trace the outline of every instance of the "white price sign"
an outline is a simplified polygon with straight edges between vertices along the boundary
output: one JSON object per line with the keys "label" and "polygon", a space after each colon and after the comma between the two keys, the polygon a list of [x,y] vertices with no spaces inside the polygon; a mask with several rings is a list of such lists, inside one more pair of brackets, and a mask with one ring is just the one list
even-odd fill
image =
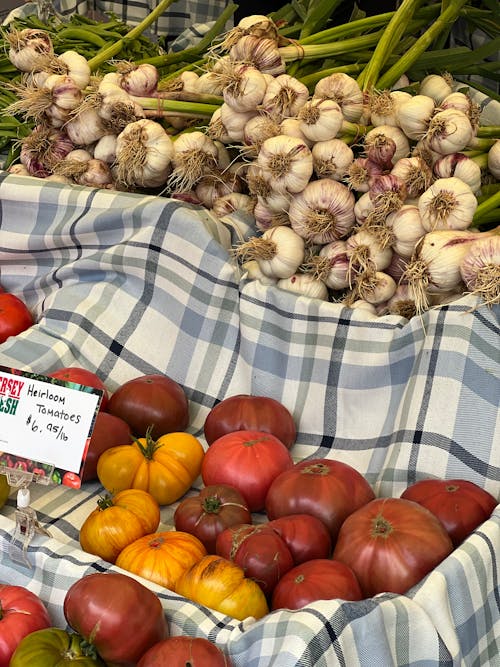
{"label": "white price sign", "polygon": [[102,398],[102,391],[95,388],[21,371],[0,367],[0,464],[10,468],[12,467],[38,473],[41,469],[38,463],[42,462],[58,469],[53,481],[67,483],[63,478],[66,471],[69,475],[66,480],[72,479],[72,486],[78,485],[78,476],[85,458],[96,415]]}

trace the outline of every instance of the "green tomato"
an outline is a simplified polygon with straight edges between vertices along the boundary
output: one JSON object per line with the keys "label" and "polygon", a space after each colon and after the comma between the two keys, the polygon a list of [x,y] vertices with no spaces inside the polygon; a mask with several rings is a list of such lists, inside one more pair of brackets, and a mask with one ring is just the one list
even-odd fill
{"label": "green tomato", "polygon": [[33,632],[22,639],[18,645],[11,659],[9,667],[57,667],[64,667],[74,665],[74,667],[103,667],[105,663],[100,659],[85,655],[82,645],[82,639],[79,635],[57,628],[48,628]]}

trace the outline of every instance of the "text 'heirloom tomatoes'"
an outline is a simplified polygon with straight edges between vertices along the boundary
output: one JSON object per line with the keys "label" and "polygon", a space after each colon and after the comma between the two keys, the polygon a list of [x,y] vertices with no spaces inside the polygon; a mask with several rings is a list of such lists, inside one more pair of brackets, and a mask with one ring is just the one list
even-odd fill
{"label": "text 'heirloom tomatoes'", "polygon": [[51,620],[48,611],[39,597],[24,587],[14,585],[0,584],[0,667],[8,667],[12,654],[21,640],[30,633],[51,626]]}
{"label": "text 'heirloom tomatoes'", "polygon": [[269,397],[240,394],[226,398],[216,405],[208,414],[204,424],[204,435],[209,445],[221,436],[231,432],[243,430],[252,430],[270,433],[277,437],[288,449],[294,444],[296,437],[296,428],[293,417],[286,407],[278,401]]}
{"label": "text 'heirloom tomatoes'", "polygon": [[266,495],[272,482],[279,474],[293,466],[293,460],[288,450],[280,440],[271,434],[259,431],[243,430],[226,434],[217,439],[208,449],[203,460],[201,473],[204,485],[225,484],[233,486],[239,490],[244,497],[251,511],[259,511],[264,508]]}
{"label": "text 'heirloom tomatoes'", "polygon": [[428,510],[415,502],[399,498],[378,498],[365,505],[348,517],[341,527],[333,554],[333,558],[346,564],[355,572],[364,595],[368,597],[384,592],[404,593],[418,582],[452,552],[453,545],[448,534],[439,520]]}
{"label": "text 'heirloom tomatoes'", "polygon": [[357,509],[375,498],[374,492],[364,477],[352,467],[339,461],[327,459],[313,459],[300,462],[276,478],[270,486],[267,496],[265,506],[268,517],[272,520],[288,515],[304,513],[313,515],[320,519],[330,531],[331,538],[334,542],[343,520]]}
{"label": "text 'heirloom tomatoes'", "polygon": [[155,441],[148,432],[144,438],[139,438],[130,445],[121,445],[108,449],[100,455],[97,466],[98,477],[103,487],[112,493],[131,488],[141,489],[151,494],[161,506],[173,503],[186,493],[200,474],[204,451],[198,439],[189,433],[179,432],[165,434]]}
{"label": "text 'heirloom tomatoes'", "polygon": [[136,663],[151,646],[167,637],[169,633],[169,629],[161,602],[156,594],[138,581],[125,574],[113,572],[91,574],[83,577],[72,585],[67,592],[63,604],[64,615],[69,626],[95,647],[96,651],[106,663],[128,667]]}

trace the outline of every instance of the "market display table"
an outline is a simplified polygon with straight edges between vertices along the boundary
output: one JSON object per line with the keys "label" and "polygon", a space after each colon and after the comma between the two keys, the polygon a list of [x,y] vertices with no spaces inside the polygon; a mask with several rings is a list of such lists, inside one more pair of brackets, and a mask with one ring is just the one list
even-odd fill
{"label": "market display table", "polygon": [[[0,172],[0,285],[22,297],[38,320],[34,327],[0,346],[0,365],[47,374],[60,366],[79,365],[99,373],[111,391],[127,380],[146,373],[164,372],[182,385],[190,401],[190,431],[202,439],[203,421],[214,403],[237,393],[268,395],[280,401],[293,413],[299,434],[291,453],[295,459],[329,457],[352,465],[369,480],[378,496],[399,496],[407,485],[424,477],[467,478],[500,498],[500,418],[499,307],[487,308],[471,295],[408,321],[396,316],[377,317],[247,280],[232,259],[230,247],[254,232],[251,219],[235,216],[219,221],[203,210],[163,198],[64,186]],[[297,667],[442,665],[499,666],[500,606],[499,590],[500,510],[498,506],[492,517],[407,595],[384,594],[361,602],[322,601],[296,612],[277,611],[259,620],[234,621],[148,582],[161,598],[173,632],[207,637],[226,649],[237,667]],[[8,557],[15,507],[12,497],[0,515],[0,581],[28,586],[46,602],[55,624],[65,627],[61,604],[70,585],[86,573],[116,568],[80,550],[77,531],[103,491],[95,481],[78,488],[32,486],[32,505],[50,536],[37,536],[27,551],[34,567],[28,568]],[[162,527],[172,528],[174,506],[162,507]]]}

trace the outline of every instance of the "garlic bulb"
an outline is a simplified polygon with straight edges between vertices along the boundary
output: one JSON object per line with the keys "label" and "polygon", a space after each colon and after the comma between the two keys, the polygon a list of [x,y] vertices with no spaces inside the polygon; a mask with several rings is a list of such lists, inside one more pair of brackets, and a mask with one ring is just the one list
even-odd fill
{"label": "garlic bulb", "polygon": [[321,280],[310,274],[306,273],[296,273],[288,278],[278,280],[276,284],[279,288],[299,294],[311,298],[315,298],[327,301],[329,296],[327,287]]}
{"label": "garlic bulb", "polygon": [[433,166],[433,171],[437,178],[447,178],[453,176],[457,177],[469,186],[474,194],[478,194],[481,188],[481,168],[474,160],[461,153],[453,153],[444,156],[437,160]]}
{"label": "garlic bulb", "polygon": [[456,109],[450,108],[436,113],[429,122],[427,130],[425,134],[425,139],[431,149],[443,155],[454,153],[461,151],[468,146],[474,135],[474,131],[471,122],[466,114]]}
{"label": "garlic bulb", "polygon": [[355,281],[354,292],[358,298],[374,305],[379,305],[389,300],[394,294],[396,290],[396,283],[392,277],[381,271],[366,271],[358,276]]}
{"label": "garlic bulb", "polygon": [[314,90],[313,97],[333,100],[337,102],[341,109],[343,117],[348,121],[353,122],[359,122],[363,112],[363,94],[357,81],[345,73],[333,73],[319,80],[316,85]]}
{"label": "garlic bulb", "polygon": [[381,125],[370,130],[365,135],[364,140],[365,151],[375,148],[379,149],[389,140],[395,141],[396,147],[392,160],[394,165],[400,159],[406,157],[410,154],[410,144],[408,138],[403,130],[397,127],[386,125]]}
{"label": "garlic bulb", "polygon": [[352,270],[360,274],[369,271],[382,271],[390,264],[392,255],[392,249],[388,246],[384,246],[375,235],[366,230],[360,230],[347,238],[346,245],[346,250]]}
{"label": "garlic bulb", "polygon": [[418,207],[405,204],[398,210],[387,216],[386,223],[387,227],[392,231],[393,239],[392,246],[396,253],[405,258],[410,258],[413,254],[419,240],[425,235],[426,231],[422,223]]}
{"label": "garlic bulb", "polygon": [[484,302],[489,305],[500,303],[500,236],[490,236],[492,237],[481,238],[475,241],[471,244],[460,265],[460,270],[461,276],[467,288],[471,293],[480,295]]}
{"label": "garlic bulb", "polygon": [[345,240],[337,240],[329,243],[321,247],[319,254],[311,259],[311,267],[315,275],[325,283],[327,287],[333,290],[342,290],[348,288],[350,283],[349,274],[349,261],[347,255],[347,248]]}
{"label": "garlic bulb", "polygon": [[497,140],[491,147],[488,152],[487,161],[488,165],[488,169],[494,177],[500,180],[500,140]]}
{"label": "garlic bulb", "polygon": [[408,197],[412,198],[420,196],[431,184],[433,179],[432,170],[426,162],[421,157],[413,156],[399,159],[394,165],[390,173],[399,177],[404,183]]}
{"label": "garlic bulb", "polygon": [[321,179],[307,183],[303,190],[292,198],[288,213],[292,229],[305,239],[314,244],[325,244],[337,239],[344,237],[350,232],[355,222],[354,209],[354,195],[347,187],[336,181],[329,179]]}
{"label": "garlic bulb", "polygon": [[268,85],[262,101],[262,108],[273,117],[281,120],[287,117],[294,117],[309,98],[309,92],[307,87],[302,83],[293,77],[287,74],[283,74],[273,78]]}
{"label": "garlic bulb", "polygon": [[417,140],[423,137],[428,131],[428,127],[435,110],[435,101],[429,96],[420,94],[414,96],[409,100],[401,104],[397,109],[397,117],[398,123],[406,136],[411,139]]}
{"label": "garlic bulb", "polygon": [[418,199],[418,206],[423,227],[428,231],[451,229],[458,230],[465,230],[471,225],[478,203],[477,199],[469,186],[457,177],[437,179]]}
{"label": "garlic bulb", "polygon": [[257,69],[263,74],[270,74],[273,76],[284,74],[286,70],[285,63],[282,57],[275,40],[267,38],[261,38],[251,34],[247,34],[240,38],[231,48],[229,52],[230,59],[233,63],[253,65]]}
{"label": "garlic bulb", "polygon": [[224,73],[219,74],[223,83],[223,91],[222,95],[225,103],[237,112],[242,113],[255,110],[262,101],[267,88],[267,84],[263,74],[256,67],[246,64],[236,65],[232,64]]}
{"label": "garlic bulb", "polygon": [[309,181],[313,172],[313,163],[311,151],[304,142],[299,139],[283,135],[279,135],[265,140],[262,145],[257,158],[257,165],[261,168],[263,175],[268,181],[272,189],[282,192],[294,193],[302,191]]}
{"label": "garlic bulb", "polygon": [[297,117],[300,122],[300,128],[304,135],[310,140],[314,142],[327,140],[335,138],[342,127],[343,119],[341,108],[334,100],[315,98],[304,103],[298,112]]}
{"label": "garlic bulb", "polygon": [[239,245],[235,251],[236,256],[244,262],[254,260],[258,262],[260,269],[265,276],[278,279],[289,278],[296,272],[304,260],[305,248],[304,239],[288,226],[276,226],[264,232],[261,237],[254,237]]}
{"label": "garlic bulb", "polygon": [[427,96],[433,99],[438,106],[448,95],[450,95],[453,91],[452,86],[453,80],[451,76],[447,74],[443,76],[434,74],[431,74],[424,77],[420,83],[419,90],[419,94]]}
{"label": "garlic bulb", "polygon": [[313,167],[315,175],[319,178],[328,178],[339,181],[343,180],[348,173],[349,168],[354,159],[354,154],[351,147],[339,139],[334,138],[330,140],[315,142],[312,148]]}
{"label": "garlic bulb", "polygon": [[412,98],[409,93],[402,91],[386,91],[372,91],[369,98],[370,118],[370,124],[374,126],[387,125],[398,126],[398,116],[397,112],[400,105]]}
{"label": "garlic bulb", "polygon": [[195,131],[179,135],[173,143],[173,154],[171,158],[173,170],[169,180],[170,189],[189,190],[203,177],[211,174],[216,170],[219,153],[217,146],[212,139],[201,131]]}

